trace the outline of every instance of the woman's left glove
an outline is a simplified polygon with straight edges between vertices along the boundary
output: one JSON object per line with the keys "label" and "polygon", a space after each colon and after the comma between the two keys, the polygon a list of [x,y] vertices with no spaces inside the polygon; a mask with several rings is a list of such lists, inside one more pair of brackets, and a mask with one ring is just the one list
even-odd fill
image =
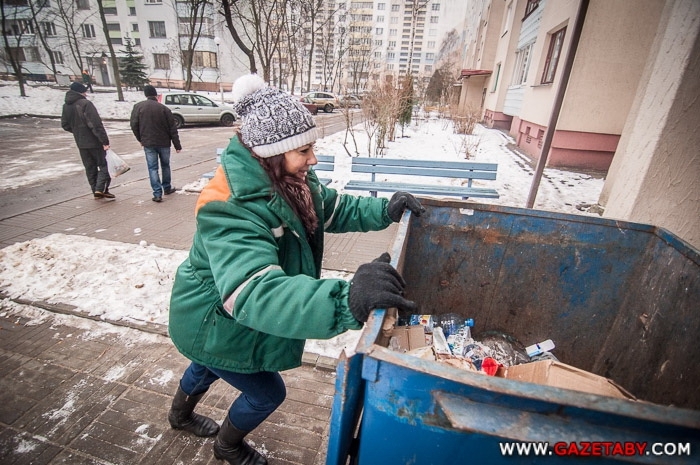
{"label": "woman's left glove", "polygon": [[379,257],[369,263],[365,263],[358,268],[350,284],[349,299],[349,308],[356,320],[362,323],[366,322],[372,309],[396,307],[402,313],[410,314],[417,313],[419,307],[413,302],[403,297],[405,282],[399,273],[390,263],[390,255],[385,252]]}
{"label": "woman's left glove", "polygon": [[414,215],[419,216],[425,212],[425,208],[420,203],[412,194],[402,191],[398,191],[393,195],[389,201],[387,209],[388,216],[395,222],[400,221],[404,211],[407,207]]}

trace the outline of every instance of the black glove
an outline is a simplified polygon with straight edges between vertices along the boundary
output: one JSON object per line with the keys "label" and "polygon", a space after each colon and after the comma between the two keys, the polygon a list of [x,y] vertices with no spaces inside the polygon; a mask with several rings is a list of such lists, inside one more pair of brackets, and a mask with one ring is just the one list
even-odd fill
{"label": "black glove", "polygon": [[400,221],[404,211],[407,207],[414,215],[419,216],[426,211],[425,209],[420,203],[412,194],[402,191],[397,191],[389,201],[387,209],[388,216],[395,222]]}
{"label": "black glove", "polygon": [[367,321],[370,312],[374,309],[395,307],[404,312],[413,314],[417,312],[417,305],[413,302],[406,299],[402,296],[405,285],[405,282],[396,269],[390,265],[390,256],[387,252],[371,262],[361,265],[357,270],[350,284],[349,299],[349,308],[356,320],[363,323]]}

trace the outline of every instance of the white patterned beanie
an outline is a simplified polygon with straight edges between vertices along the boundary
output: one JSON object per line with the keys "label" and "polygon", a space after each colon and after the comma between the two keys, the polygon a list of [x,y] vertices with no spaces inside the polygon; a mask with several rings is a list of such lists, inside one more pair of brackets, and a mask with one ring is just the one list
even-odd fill
{"label": "white patterned beanie", "polygon": [[235,110],[242,120],[240,132],[243,143],[253,149],[254,153],[262,158],[272,157],[303,146],[315,142],[319,136],[313,116],[300,102],[289,95],[273,87],[267,86],[262,78],[254,74],[239,77],[234,83],[232,90]]}

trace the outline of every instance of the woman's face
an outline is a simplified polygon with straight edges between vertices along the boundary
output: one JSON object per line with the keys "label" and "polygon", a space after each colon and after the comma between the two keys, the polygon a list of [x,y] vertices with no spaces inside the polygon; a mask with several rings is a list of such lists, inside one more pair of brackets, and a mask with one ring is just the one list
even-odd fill
{"label": "woman's face", "polygon": [[305,179],[309,167],[318,163],[314,153],[314,144],[308,144],[301,147],[284,153],[284,168],[287,173],[297,176],[301,179]]}

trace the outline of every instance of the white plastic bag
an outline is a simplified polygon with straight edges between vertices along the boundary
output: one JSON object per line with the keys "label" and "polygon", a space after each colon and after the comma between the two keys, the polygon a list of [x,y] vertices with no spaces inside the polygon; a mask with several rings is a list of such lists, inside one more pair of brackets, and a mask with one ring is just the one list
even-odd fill
{"label": "white plastic bag", "polygon": [[106,152],[106,156],[109,174],[113,178],[117,177],[125,173],[131,169],[126,162],[120,157],[111,149]]}

